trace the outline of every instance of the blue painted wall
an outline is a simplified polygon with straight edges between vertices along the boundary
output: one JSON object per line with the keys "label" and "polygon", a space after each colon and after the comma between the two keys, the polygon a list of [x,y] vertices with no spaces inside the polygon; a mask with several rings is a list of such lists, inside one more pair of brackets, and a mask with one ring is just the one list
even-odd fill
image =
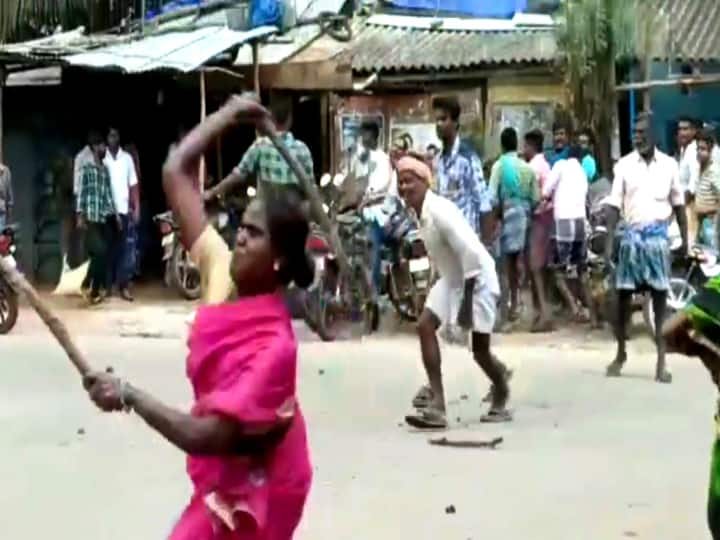
{"label": "blue painted wall", "polygon": [[[659,147],[665,151],[672,151],[675,147],[674,138],[675,124],[678,117],[686,115],[699,119],[705,122],[711,122],[720,126],[720,84],[708,85],[691,87],[689,93],[684,93],[680,87],[676,86],[655,88],[651,92],[651,104],[653,115],[653,130]],[[652,80],[668,79],[668,67],[667,63],[656,62],[652,70]],[[703,74],[720,73],[720,64],[705,64],[700,67]],[[671,71],[675,74],[680,73],[680,67],[676,64]],[[638,95],[638,107],[642,102]]]}

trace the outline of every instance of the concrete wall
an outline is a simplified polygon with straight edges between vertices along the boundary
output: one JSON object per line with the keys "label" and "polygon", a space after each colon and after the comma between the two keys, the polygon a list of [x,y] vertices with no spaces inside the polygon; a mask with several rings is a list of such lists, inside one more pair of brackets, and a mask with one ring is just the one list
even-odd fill
{"label": "concrete wall", "polygon": [[556,110],[566,107],[567,97],[564,85],[560,79],[552,76],[526,76],[517,75],[491,78],[488,82],[488,96],[485,114],[485,147],[487,156],[495,156],[500,153],[499,136],[504,127],[515,127],[520,137],[526,132],[532,129],[541,129],[545,134],[545,143],[549,144],[551,140],[551,129]]}

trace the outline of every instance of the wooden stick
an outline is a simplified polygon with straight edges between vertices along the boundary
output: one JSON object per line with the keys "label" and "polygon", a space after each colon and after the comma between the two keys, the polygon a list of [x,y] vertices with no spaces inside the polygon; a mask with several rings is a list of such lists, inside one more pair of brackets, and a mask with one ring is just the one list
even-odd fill
{"label": "wooden stick", "polygon": [[341,273],[346,276],[350,276],[350,268],[348,259],[343,249],[337,232],[332,226],[323,208],[321,199],[315,183],[313,179],[309,177],[295,158],[289,151],[286,146],[280,138],[277,132],[272,129],[268,132],[264,133],[270,140],[288,164],[293,172],[300,181],[302,187],[308,197],[310,203],[313,216],[319,223],[327,235],[334,253],[335,253]]}
{"label": "wooden stick", "polygon": [[496,449],[503,441],[502,437],[495,438],[489,441],[456,441],[450,440],[445,437],[438,439],[431,439],[428,441],[430,445],[459,448],[481,448]]}
{"label": "wooden stick", "polygon": [[0,273],[16,293],[23,294],[57,340],[80,375],[84,376],[91,372],[90,365],[72,339],[64,323],[40,297],[33,287],[20,272],[0,256]]}

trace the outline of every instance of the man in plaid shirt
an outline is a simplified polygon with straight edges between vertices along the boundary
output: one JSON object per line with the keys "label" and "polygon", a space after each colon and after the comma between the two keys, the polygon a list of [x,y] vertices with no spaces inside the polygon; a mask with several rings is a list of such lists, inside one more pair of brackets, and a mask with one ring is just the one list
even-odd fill
{"label": "man in plaid shirt", "polygon": [[110,235],[113,227],[118,227],[118,218],[113,197],[109,173],[103,161],[106,151],[106,146],[102,138],[95,136],[89,144],[94,158],[83,165],[80,181],[76,210],[78,228],[86,230],[86,242],[90,260],[88,275],[91,288],[90,297],[90,303],[96,304],[102,301],[101,291],[106,291],[108,287],[108,254]]}
{"label": "man in plaid shirt", "polygon": [[[300,186],[300,182],[292,171],[287,163],[267,137],[259,137],[246,152],[238,166],[219,184],[206,192],[206,198],[210,199],[231,191],[240,184],[248,182],[252,177],[256,180],[258,197],[264,199],[273,191],[289,185]],[[313,162],[311,154],[305,143],[294,138],[290,130],[292,119],[292,102],[290,98],[285,96],[278,96],[271,101],[270,109],[274,122],[282,140],[290,152],[296,159],[310,178],[314,177]]]}

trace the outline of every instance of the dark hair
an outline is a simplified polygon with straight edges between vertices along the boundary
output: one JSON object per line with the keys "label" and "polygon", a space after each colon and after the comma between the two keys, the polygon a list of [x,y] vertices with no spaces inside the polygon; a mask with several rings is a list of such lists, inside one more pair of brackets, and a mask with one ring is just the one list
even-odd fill
{"label": "dark hair", "polygon": [[265,214],[271,243],[276,253],[284,258],[285,262],[278,272],[279,279],[284,286],[293,281],[298,287],[307,288],[314,281],[314,265],[306,253],[305,248],[309,231],[309,223],[305,212],[303,208],[301,192],[293,186],[288,186],[273,192],[265,201]]}
{"label": "dark hair", "polygon": [[373,136],[375,140],[379,139],[380,130],[377,122],[373,120],[367,120],[363,121],[360,127],[360,131],[368,132]]}
{"label": "dark hair", "polygon": [[461,112],[461,108],[459,100],[456,96],[440,96],[433,99],[432,104],[433,110],[441,110],[447,112],[452,120],[458,123]]}
{"label": "dark hair", "polygon": [[104,142],[105,142],[103,136],[98,132],[100,131],[92,130],[88,133],[88,145],[92,147]]}
{"label": "dark hair", "polygon": [[[635,123],[644,122],[646,122],[651,125],[653,116],[651,112],[643,111],[645,112],[642,112],[638,113],[635,119]],[[691,120],[691,122],[694,127],[694,122],[693,124]]]}
{"label": "dark hair", "polygon": [[714,134],[711,129],[706,128],[699,131],[695,139],[699,142],[705,142],[711,149],[716,143],[716,139]]}
{"label": "dark hair", "polygon": [[565,131],[567,135],[570,135],[570,126],[568,121],[566,120],[557,120],[553,123],[552,128],[552,130],[553,134],[561,130]]}
{"label": "dark hair", "polygon": [[578,136],[583,135],[587,137],[591,145],[595,145],[595,139],[593,131],[589,128],[584,128],[579,131]]}
{"label": "dark hair", "polygon": [[539,129],[535,129],[525,134],[524,138],[527,144],[534,148],[534,150],[538,153],[542,152],[544,141],[544,135]]}
{"label": "dark hair", "polygon": [[698,124],[696,120],[688,115],[680,115],[677,120],[677,125],[679,129],[680,122],[681,123],[685,123],[689,124],[691,128],[697,128]]}
{"label": "dark hair", "polygon": [[510,152],[517,151],[518,147],[518,139],[516,129],[509,127],[502,131],[500,139],[501,143],[501,147],[504,152]]}
{"label": "dark hair", "polygon": [[292,115],[293,104],[291,95],[283,93],[272,95],[270,102],[269,109],[276,123],[282,126],[288,123]]}
{"label": "dark hair", "polygon": [[584,158],[582,149],[579,145],[573,144],[568,147],[568,159],[576,159],[580,161]]}

